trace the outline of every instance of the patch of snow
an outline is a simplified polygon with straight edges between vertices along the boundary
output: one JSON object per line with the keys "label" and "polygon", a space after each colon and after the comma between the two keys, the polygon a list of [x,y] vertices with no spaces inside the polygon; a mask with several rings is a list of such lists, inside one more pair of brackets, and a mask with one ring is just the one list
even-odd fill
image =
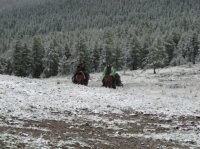
{"label": "patch of snow", "polygon": [[3,133],[4,134],[0,134],[0,140],[4,142],[7,146],[5,147],[12,148],[16,148],[16,145],[23,143],[26,147],[26,148],[30,148],[41,149],[47,148],[48,141],[47,141],[42,138],[41,137],[36,139],[29,136],[19,135],[14,135]]}
{"label": "patch of snow", "polygon": [[119,135],[118,133],[112,134],[114,135],[110,134],[109,136],[114,137],[120,137],[129,138],[133,137],[136,138],[134,137],[145,138],[151,138],[155,140],[161,140],[172,141],[172,140],[180,142],[180,143],[189,145],[194,147],[198,147],[200,146],[200,142],[199,137],[200,139],[200,135],[199,133],[195,133],[191,131],[192,132],[179,132],[163,133],[156,133],[142,134],[138,133],[140,134],[131,134],[127,133],[125,134],[121,134]]}
{"label": "patch of snow", "polygon": [[[140,111],[144,113],[151,114],[166,115],[170,117],[174,115],[179,116],[187,115],[194,116],[200,116],[200,82],[200,64],[196,64],[191,67],[183,66],[175,67],[171,67],[164,69],[158,69],[157,73],[155,76],[150,69],[145,71],[139,70],[135,71],[119,72],[123,83],[124,83],[124,87],[119,87],[115,90],[101,87],[101,82],[99,81],[100,73],[91,74],[92,81],[91,79],[88,86],[84,86],[72,84],[71,80],[71,76],[65,77],[55,77],[47,79],[33,79],[16,77],[14,76],[0,75],[0,120],[0,124],[5,124],[3,119],[1,117],[5,117],[7,119],[13,119],[14,116],[19,119],[36,120],[38,121],[46,119],[70,121],[87,113],[82,109],[87,109],[87,111],[99,114],[115,113],[122,114],[124,110]],[[152,137],[157,138],[167,138],[167,135],[175,139],[182,141],[189,135],[192,138],[200,138],[199,134],[191,132],[186,134],[183,133],[179,134],[173,132],[169,134],[152,134]],[[92,118],[86,114],[86,119],[93,119],[98,121],[99,117],[94,117]],[[44,146],[46,142],[45,140],[35,140],[35,142],[40,141]],[[125,122],[115,120],[115,122],[124,124]],[[1,137],[6,137],[6,135],[1,134]],[[17,124],[20,128],[20,123]],[[200,144],[197,139],[197,144]]]}

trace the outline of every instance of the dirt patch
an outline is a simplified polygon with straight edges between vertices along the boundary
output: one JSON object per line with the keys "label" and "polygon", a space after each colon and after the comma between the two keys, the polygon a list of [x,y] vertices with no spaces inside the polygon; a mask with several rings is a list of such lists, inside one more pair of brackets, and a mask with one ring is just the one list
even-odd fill
{"label": "dirt patch", "polygon": [[[133,147],[136,149],[140,149],[175,148],[188,148],[196,144],[196,142],[182,142],[177,140],[171,139],[157,139],[145,136],[145,134],[158,134],[175,132],[184,131],[186,132],[192,130],[197,127],[200,123],[200,117],[178,117],[174,116],[170,117],[170,118],[164,115],[145,114],[141,112],[131,111],[126,110],[123,114],[96,114],[85,110],[83,115],[76,117],[72,120],[68,122],[64,121],[48,120],[37,121],[31,120],[17,120],[22,124],[21,128],[14,124],[10,125],[11,124],[0,126],[0,133],[2,134],[6,133],[18,136],[38,138],[41,137],[45,140],[47,140],[46,146],[50,148],[58,148],[56,147],[67,148],[71,147],[78,148],[103,148],[107,149],[110,148],[117,149],[115,148],[132,149]],[[26,148],[30,147],[28,143],[20,142],[18,141],[15,146],[19,148]],[[0,138],[0,144],[2,148],[6,148],[8,145],[6,141]],[[2,122],[6,119],[1,118]],[[195,130],[198,132],[199,128]],[[90,117],[95,117],[93,119]]]}

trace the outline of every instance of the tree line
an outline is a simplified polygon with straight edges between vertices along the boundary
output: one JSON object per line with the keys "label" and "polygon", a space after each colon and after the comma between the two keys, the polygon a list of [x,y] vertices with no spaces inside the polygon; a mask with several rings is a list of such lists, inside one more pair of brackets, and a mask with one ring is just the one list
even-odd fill
{"label": "tree line", "polygon": [[138,34],[148,34],[148,32],[170,32],[173,30],[180,30],[186,32],[190,30],[200,32],[200,0],[123,0],[88,0],[84,1],[80,0],[21,0],[16,1],[10,0],[1,3],[0,10],[0,54],[10,50],[11,43],[18,38],[31,38],[35,36],[42,35],[47,36],[52,33],[73,31],[78,30],[82,31],[84,30],[91,29],[96,30],[94,33],[100,29],[104,30],[111,27],[114,30],[119,27],[126,29],[127,28],[138,28]]}
{"label": "tree line", "polygon": [[[132,70],[152,68],[156,74],[156,68],[165,67],[170,65],[174,66],[189,63],[195,63],[200,61],[200,36],[197,32],[191,31],[186,33],[174,32],[169,33],[162,36],[156,36],[156,38],[150,36],[146,36],[142,38],[135,32],[129,34],[126,40],[118,37],[118,35],[110,31],[105,31],[95,42],[84,34],[78,33],[73,43],[70,42],[70,38],[61,44],[58,39],[52,39],[48,46],[44,46],[46,45],[41,38],[34,38],[31,45],[19,39],[15,42],[13,54],[9,59],[1,58],[0,61],[0,74],[12,74],[17,76],[38,78],[41,77],[48,77],[60,75],[67,75],[74,72],[80,59],[84,59],[88,68],[88,72],[100,72],[106,64],[113,63],[117,70],[122,70],[127,69]],[[91,40],[95,43],[92,47],[90,40]]]}
{"label": "tree line", "polygon": [[[31,76],[36,77],[40,76],[47,77],[54,75],[73,73],[74,69],[77,64],[80,57],[87,59],[89,72],[100,71],[106,62],[111,61],[116,65],[117,69],[129,69],[134,70],[139,68],[162,67],[170,65],[179,65],[189,62],[194,63],[199,60],[200,8],[200,1],[198,0],[111,0],[88,0],[84,1],[80,0],[21,0],[16,1],[11,0],[1,3],[0,10],[0,72],[2,73],[19,75],[16,71],[17,65],[24,62],[16,60],[19,57],[24,57],[19,52],[15,52],[18,46],[19,51],[28,51],[29,59],[28,68],[27,72],[24,71],[22,76]],[[35,39],[39,40],[39,44],[42,48],[41,53],[42,56],[37,57],[37,52],[34,52]],[[63,57],[65,49],[69,49],[69,56]],[[35,75],[35,68],[38,68],[37,75]],[[77,52],[82,48],[81,52]]]}

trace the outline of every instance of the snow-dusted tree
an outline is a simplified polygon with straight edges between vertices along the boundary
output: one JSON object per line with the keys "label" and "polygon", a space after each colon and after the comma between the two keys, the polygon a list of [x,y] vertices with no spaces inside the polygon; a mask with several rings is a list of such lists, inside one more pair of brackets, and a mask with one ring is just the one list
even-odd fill
{"label": "snow-dusted tree", "polygon": [[122,52],[121,47],[118,45],[117,45],[114,52],[115,54],[113,59],[114,65],[117,70],[121,70],[123,68],[124,64],[124,56]]}
{"label": "snow-dusted tree", "polygon": [[4,74],[4,69],[5,71],[4,67],[4,65],[5,67],[4,62],[2,58],[0,58],[0,74]]}
{"label": "snow-dusted tree", "polygon": [[171,36],[172,36],[174,42],[176,47],[177,47],[179,42],[181,38],[181,36],[180,32],[172,32]]}
{"label": "snow-dusted tree", "polygon": [[59,66],[58,71],[59,75],[66,75],[70,73],[70,63],[69,59],[66,59],[68,58],[64,55],[60,60],[59,62]]}
{"label": "snow-dusted tree", "polygon": [[9,57],[8,59],[2,58],[0,56],[0,74],[7,74],[11,75],[12,73],[12,65],[11,60]]}
{"label": "snow-dusted tree", "polygon": [[32,61],[32,54],[30,50],[25,43],[24,46],[23,46],[21,51],[22,53],[22,74],[23,76],[27,76],[31,75]]}
{"label": "snow-dusted tree", "polygon": [[16,43],[14,52],[13,57],[13,73],[17,76],[21,76],[25,77],[30,75],[31,73],[31,67],[32,61],[31,56],[31,52],[28,48],[26,44],[23,46],[22,46],[20,41],[18,40]]}
{"label": "snow-dusted tree", "polygon": [[109,32],[105,32],[104,35],[103,39],[104,37],[104,39],[101,53],[99,67],[101,71],[105,65],[106,64],[115,62],[114,61],[113,57],[114,55],[114,48],[113,37],[112,33],[108,31]]}
{"label": "snow-dusted tree", "polygon": [[186,35],[186,33],[182,35],[182,36],[178,44],[177,50],[175,52],[175,56],[172,61],[172,64],[177,65],[186,64],[188,62],[196,63],[195,62],[198,52],[198,35],[195,33],[190,32],[188,33]]}
{"label": "snow-dusted tree", "polygon": [[167,55],[165,49],[165,47],[163,41],[159,38],[157,38],[154,42],[152,46],[150,47],[149,52],[146,58],[146,61],[147,67],[153,68],[154,72],[155,75],[156,72],[156,68],[157,68],[165,66],[166,61],[167,59]]}
{"label": "snow-dusted tree", "polygon": [[100,56],[100,54],[102,49],[103,48],[99,47],[98,42],[95,42],[95,45],[92,52],[92,61],[91,59],[92,63],[92,70],[95,72],[99,71]]}
{"label": "snow-dusted tree", "polygon": [[196,58],[196,61],[200,62],[200,34],[198,34],[198,54]]}
{"label": "snow-dusted tree", "polygon": [[172,35],[168,35],[165,40],[165,46],[166,52],[168,56],[167,65],[169,65],[174,56],[174,52],[176,49],[176,44],[173,39],[173,36]]}
{"label": "snow-dusted tree", "polygon": [[186,42],[187,42],[186,36],[182,36],[177,46],[177,47],[176,51],[174,51],[174,57],[171,62],[171,64],[175,66],[177,65],[181,65],[187,63],[186,56],[187,55],[186,52],[187,46]]}
{"label": "snow-dusted tree", "polygon": [[103,47],[105,51],[106,55],[105,54],[106,58],[105,56],[106,60],[106,63],[113,63],[114,48],[113,36],[111,32],[106,32],[104,36],[105,40],[104,38],[105,42],[104,43],[104,47]]}
{"label": "snow-dusted tree", "polygon": [[65,56],[68,60],[71,56],[71,52],[69,48],[68,44],[65,44],[64,53]]}
{"label": "snow-dusted tree", "polygon": [[11,75],[13,70],[12,71],[13,68],[11,58],[9,58],[5,61],[7,61],[7,65],[6,68],[5,73]]}
{"label": "snow-dusted tree", "polygon": [[57,46],[56,46],[52,43],[51,43],[49,48],[46,52],[44,62],[44,77],[48,77],[47,78],[51,76],[56,76],[58,74],[59,58],[59,51]]}
{"label": "snow-dusted tree", "polygon": [[44,69],[43,63],[44,55],[45,53],[44,48],[39,38],[34,38],[32,49],[32,74],[33,77],[36,78],[40,77],[40,76]]}
{"label": "snow-dusted tree", "polygon": [[128,62],[127,62],[130,69],[132,70],[136,70],[138,67],[140,63],[139,59],[140,61],[140,58],[141,46],[139,41],[138,40],[136,36],[132,36],[134,37],[131,37],[129,45],[129,49],[130,49],[129,53]]}
{"label": "snow-dusted tree", "polygon": [[22,58],[22,50],[23,48],[21,44],[21,41],[17,40],[16,44],[15,45],[13,56],[13,71],[14,75],[19,76],[23,76],[23,74],[22,67],[23,69],[22,63],[23,59]]}
{"label": "snow-dusted tree", "polygon": [[151,40],[150,42],[150,37],[146,37],[142,40],[144,40],[142,43],[141,50],[140,51],[140,55],[139,59],[140,63],[140,68],[144,69],[143,68],[145,67],[146,63],[146,61],[145,60],[149,52],[149,48],[151,45],[150,46]]}
{"label": "snow-dusted tree", "polygon": [[191,56],[192,60],[192,63],[195,64],[196,63],[196,59],[198,55],[199,51],[199,44],[200,44],[198,40],[198,38],[199,38],[197,33],[195,31],[192,36],[192,40],[193,48],[191,52],[192,52],[192,56],[191,54],[192,58]]}
{"label": "snow-dusted tree", "polygon": [[100,55],[99,68],[99,70],[102,71],[106,65],[106,52],[104,48],[103,47]]}
{"label": "snow-dusted tree", "polygon": [[74,54],[76,54],[75,57],[75,64],[77,65],[81,59],[84,60],[87,67],[87,70],[90,71],[91,65],[91,61],[89,56],[89,52],[87,48],[87,46],[85,40],[82,35],[78,35],[78,39],[75,46],[76,53]]}
{"label": "snow-dusted tree", "polygon": [[71,54],[70,50],[68,46],[68,44],[66,44],[63,52],[63,55],[59,62],[59,66],[58,71],[60,75],[65,75],[70,73],[71,61]]}
{"label": "snow-dusted tree", "polygon": [[8,69],[9,65],[9,61],[8,60],[4,58],[0,58],[0,74],[9,74],[8,70],[9,68]]}

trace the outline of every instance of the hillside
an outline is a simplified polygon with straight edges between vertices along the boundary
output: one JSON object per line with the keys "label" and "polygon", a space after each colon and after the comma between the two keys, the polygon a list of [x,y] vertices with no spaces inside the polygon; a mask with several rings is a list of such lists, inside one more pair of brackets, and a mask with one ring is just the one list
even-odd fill
{"label": "hillside", "polygon": [[168,147],[173,148],[200,148],[199,134],[200,128],[200,113],[199,109],[200,103],[199,83],[200,73],[200,64],[192,66],[188,65],[170,68],[160,69],[157,75],[152,74],[152,70],[142,71],[129,71],[124,74],[120,72],[124,87],[119,87],[115,90],[101,87],[101,82],[99,81],[100,73],[91,74],[91,78],[87,87],[72,84],[70,76],[66,77],[56,77],[48,79],[36,79],[20,78],[12,76],[0,75],[0,147],[11,148],[18,146],[20,148],[65,148],[71,147],[78,148],[122,148],[131,148],[134,146],[139,149],[142,146],[147,149],[162,148]]}
{"label": "hillside", "polygon": [[[193,27],[198,25],[199,3],[199,1],[192,0],[174,1],[163,0],[161,1],[157,0],[153,1],[145,0],[133,0],[135,1],[127,0],[123,1],[117,0],[105,1],[107,0],[88,0],[84,1],[78,0],[70,1],[72,0],[63,0],[44,2],[38,5],[34,5],[36,2],[29,1],[33,3],[23,7],[26,3],[23,1],[18,3],[14,2],[9,3],[2,5],[3,6],[11,5],[13,9],[8,11],[5,10],[1,12],[1,30],[4,32],[1,32],[1,37],[7,35],[15,36],[19,34],[26,35],[26,34],[31,35],[43,33],[48,33],[54,31],[68,31],[77,29],[98,28],[102,28],[110,26],[125,25],[137,25],[135,26],[146,25],[163,25],[164,29],[178,26],[184,23],[194,22],[188,26],[183,26],[187,31],[187,28]],[[14,8],[13,3],[16,5]],[[19,9],[18,5],[21,6]]]}
{"label": "hillside", "polygon": [[[2,1],[0,17],[0,74],[12,74],[24,76],[32,75],[33,68],[22,68],[29,71],[25,73],[18,72],[21,68],[16,67],[24,67],[23,63],[34,65],[32,60],[34,43],[39,43],[41,52],[37,52],[41,58],[41,70],[39,76],[49,77],[60,74],[69,74],[73,72],[80,58],[85,59],[88,66],[89,71],[94,72],[102,71],[105,63],[112,62],[118,70],[125,69],[135,70],[139,68],[152,67],[163,67],[171,65],[180,65],[188,63],[195,63],[200,61],[200,1],[196,0],[140,0],[74,0],[39,0],[35,1],[31,0],[27,1],[21,0],[14,5],[15,1],[11,0],[8,2]],[[17,62],[17,57],[19,61],[26,58],[27,62],[19,62],[19,66],[14,67]],[[19,51],[16,53],[16,46],[19,46]],[[30,53],[27,55],[19,52],[26,52]],[[55,61],[51,62],[53,56]],[[68,55],[63,54],[68,52]],[[153,63],[157,66],[152,66]],[[23,57],[24,55],[28,58]],[[55,70],[50,70],[52,68]]]}
{"label": "hillside", "polygon": [[[122,26],[126,27],[132,25],[136,27],[148,27],[154,29],[159,27],[162,31],[177,28],[186,30],[197,28],[199,29],[199,20],[200,2],[197,0],[173,0],[175,1],[167,0],[156,0],[152,1],[148,0],[109,0],[111,1],[103,0],[56,0],[57,1],[49,0],[40,0],[35,1],[31,0],[25,1],[21,0],[17,2],[12,0],[9,0],[9,2],[1,1],[3,3],[2,8],[10,5],[11,9],[1,11],[0,16],[1,17],[0,24],[0,37],[15,37],[21,35],[28,35],[32,36],[38,34],[47,34],[51,32],[64,31],[81,30],[91,28],[96,28],[98,29],[108,27]],[[15,4],[17,6],[12,6]]]}

